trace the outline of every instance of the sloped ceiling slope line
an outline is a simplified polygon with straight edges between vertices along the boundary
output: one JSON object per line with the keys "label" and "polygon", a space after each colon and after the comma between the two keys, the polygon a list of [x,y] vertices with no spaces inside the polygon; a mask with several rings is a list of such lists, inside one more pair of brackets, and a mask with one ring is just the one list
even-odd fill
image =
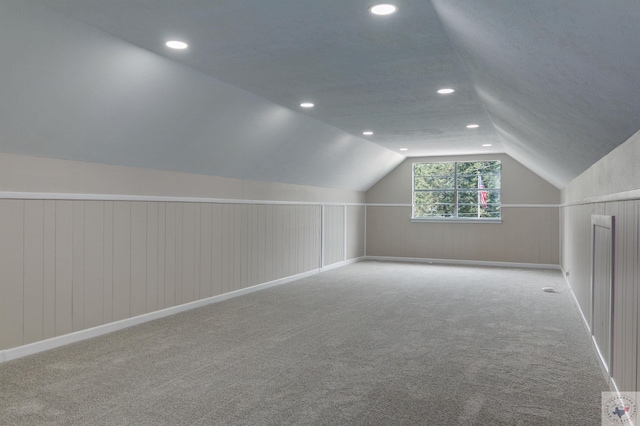
{"label": "sloped ceiling slope line", "polygon": [[525,2],[482,0],[432,0],[436,10],[469,70],[477,91],[489,114],[508,154],[559,188],[563,186],[640,129],[640,50],[637,45],[640,38],[640,3],[591,0],[545,0]]}
{"label": "sloped ceiling slope line", "polygon": [[0,76],[0,115],[0,148],[2,152],[147,168],[177,171],[225,177],[362,191],[368,188],[403,160],[404,156],[273,103],[265,99],[105,34],[98,30],[29,2],[3,2],[0,17]]}

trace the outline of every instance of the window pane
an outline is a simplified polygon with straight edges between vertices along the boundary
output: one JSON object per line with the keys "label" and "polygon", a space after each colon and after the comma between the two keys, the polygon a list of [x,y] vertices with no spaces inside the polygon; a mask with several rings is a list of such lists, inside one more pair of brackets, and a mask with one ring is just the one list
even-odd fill
{"label": "window pane", "polygon": [[481,217],[492,218],[500,218],[501,216],[501,209],[499,205],[489,205],[485,208],[486,207],[481,207]]}
{"label": "window pane", "polygon": [[414,176],[452,175],[451,176],[455,174],[455,163],[451,162],[447,163],[418,163],[414,164]]}
{"label": "window pane", "polygon": [[472,218],[500,218],[501,212],[500,204],[501,200],[500,188],[501,176],[501,163],[497,161],[479,161],[473,162],[419,163],[413,164],[414,178],[413,187],[414,217],[449,217]]}
{"label": "window pane", "polygon": [[458,174],[458,188],[464,189],[477,188],[478,186],[478,181],[477,174],[473,173],[475,174]]}
{"label": "window pane", "polygon": [[431,189],[454,189],[454,176],[437,176],[421,177],[415,177],[414,190]]}
{"label": "window pane", "polygon": [[465,204],[478,204],[479,202],[479,193],[478,189],[473,191],[459,191],[458,194],[458,201],[460,205]]}
{"label": "window pane", "polygon": [[499,172],[497,173],[499,174],[481,174],[482,180],[485,187],[485,188],[490,189],[500,189],[501,176]]}
{"label": "window pane", "polygon": [[474,191],[458,191],[458,200],[459,204],[478,204],[478,203],[482,204],[481,199],[482,198],[478,195],[482,192],[487,192],[486,204],[500,204],[500,192],[497,190],[490,190],[482,191],[476,190]]}
{"label": "window pane", "polygon": [[487,190],[488,194],[487,201],[488,204],[498,204],[498,206],[501,202],[501,195],[499,190]]}
{"label": "window pane", "polygon": [[476,204],[467,204],[465,205],[459,205],[458,208],[458,217],[464,218],[473,217],[478,217],[478,205]]}
{"label": "window pane", "polygon": [[482,181],[485,188],[500,188],[500,174],[501,166],[500,162],[462,162],[457,163],[458,179],[458,187],[463,189],[478,188],[478,176],[482,177]]}
{"label": "window pane", "polygon": [[455,191],[421,191],[415,193],[415,197],[414,204],[449,204],[454,205],[455,201]]}
{"label": "window pane", "polygon": [[[500,206],[496,205],[479,206],[476,204],[469,204],[465,205],[459,205],[458,210],[458,217],[463,218],[500,218]],[[480,215],[477,214],[479,209]]]}
{"label": "window pane", "polygon": [[415,216],[413,216],[417,218],[424,217],[450,217],[454,216],[455,208],[453,204],[439,204],[435,205],[431,204],[421,204],[415,206]]}
{"label": "window pane", "polygon": [[493,174],[500,173],[501,165],[500,161],[480,161],[476,162],[461,162],[457,163],[458,167],[458,174],[475,174],[479,173],[483,175],[486,174]]}

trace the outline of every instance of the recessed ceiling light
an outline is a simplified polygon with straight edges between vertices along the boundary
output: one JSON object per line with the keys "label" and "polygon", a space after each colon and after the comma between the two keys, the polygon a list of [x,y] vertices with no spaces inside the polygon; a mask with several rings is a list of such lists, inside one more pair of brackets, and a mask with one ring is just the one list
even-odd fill
{"label": "recessed ceiling light", "polygon": [[310,108],[314,107],[314,104],[310,102],[304,102],[300,104],[300,107],[305,108]]}
{"label": "recessed ceiling light", "polygon": [[369,10],[372,14],[379,15],[387,15],[395,13],[397,10],[397,6],[396,6],[392,4],[379,4],[372,6]]}
{"label": "recessed ceiling light", "polygon": [[175,40],[171,40],[166,42],[166,46],[173,49],[182,50],[187,48],[188,44],[182,41]]}
{"label": "recessed ceiling light", "polygon": [[451,88],[442,88],[437,91],[437,93],[442,94],[450,94],[455,92],[455,90]]}
{"label": "recessed ceiling light", "polygon": [[488,147],[492,146],[492,144],[482,144],[483,147]]}
{"label": "recessed ceiling light", "polygon": [[398,150],[402,151],[406,151],[409,149],[407,148],[401,148]]}
{"label": "recessed ceiling light", "polygon": [[477,128],[480,126],[477,124],[470,124],[466,126],[466,128],[471,129]]}
{"label": "recessed ceiling light", "polygon": [[373,134],[373,132],[371,131],[363,131],[363,133],[362,134],[366,136],[374,135]]}

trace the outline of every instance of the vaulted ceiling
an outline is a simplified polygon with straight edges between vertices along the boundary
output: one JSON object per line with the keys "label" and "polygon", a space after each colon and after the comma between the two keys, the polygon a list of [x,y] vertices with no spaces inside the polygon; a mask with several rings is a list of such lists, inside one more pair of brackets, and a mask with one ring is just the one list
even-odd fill
{"label": "vaulted ceiling", "polygon": [[[640,4],[632,1],[573,0],[515,2],[510,0],[397,0],[398,12],[385,17],[369,14],[370,0],[19,0],[0,3],[0,118],[0,151],[252,179],[361,190],[367,189],[406,157],[505,152],[559,188],[640,129]],[[190,48],[172,52],[164,43],[170,39],[186,40]],[[440,95],[436,90],[447,87],[456,89],[454,94]],[[313,101],[315,108],[301,109],[302,101]]]}

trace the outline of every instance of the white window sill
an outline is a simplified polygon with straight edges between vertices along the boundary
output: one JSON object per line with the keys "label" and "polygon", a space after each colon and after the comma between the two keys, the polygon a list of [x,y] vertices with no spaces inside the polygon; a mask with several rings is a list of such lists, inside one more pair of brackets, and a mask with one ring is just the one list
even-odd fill
{"label": "white window sill", "polygon": [[411,222],[426,222],[449,223],[489,223],[498,224],[502,223],[502,218],[411,218]]}

